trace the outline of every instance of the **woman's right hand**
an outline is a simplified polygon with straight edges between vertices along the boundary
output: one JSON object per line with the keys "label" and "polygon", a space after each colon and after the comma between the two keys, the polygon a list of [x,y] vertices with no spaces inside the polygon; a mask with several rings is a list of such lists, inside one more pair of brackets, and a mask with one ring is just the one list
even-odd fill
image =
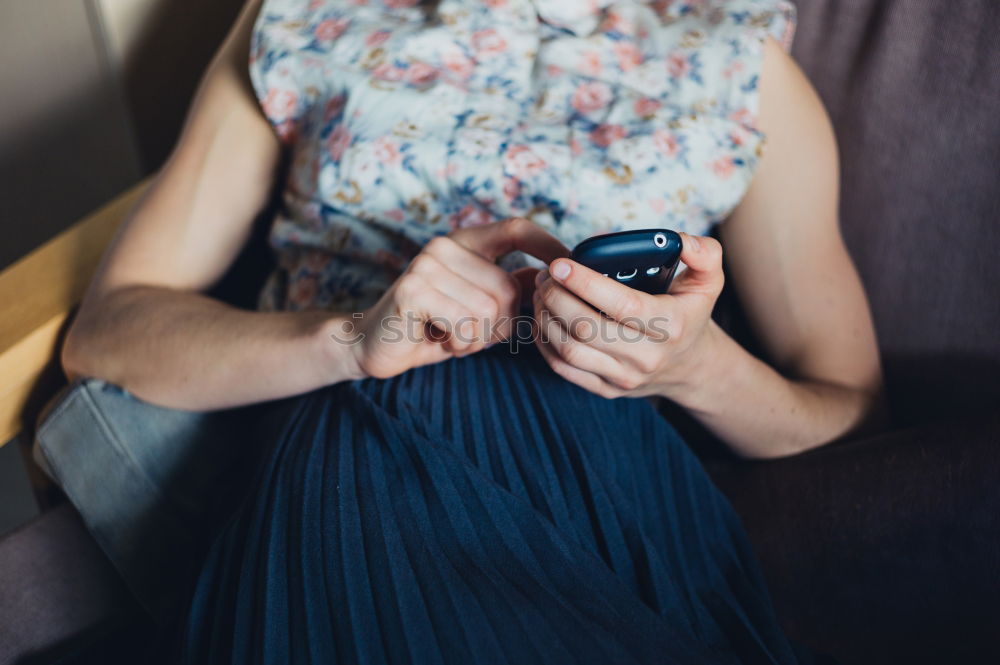
{"label": "woman's right hand", "polygon": [[488,345],[508,338],[525,291],[533,288],[536,269],[522,269],[511,274],[494,263],[498,257],[518,249],[547,263],[570,254],[558,239],[524,218],[511,218],[481,226],[465,228],[431,240],[375,305],[364,313],[358,329],[358,342],[353,346],[358,367],[364,376],[386,378],[400,374],[412,368],[474,353]]}

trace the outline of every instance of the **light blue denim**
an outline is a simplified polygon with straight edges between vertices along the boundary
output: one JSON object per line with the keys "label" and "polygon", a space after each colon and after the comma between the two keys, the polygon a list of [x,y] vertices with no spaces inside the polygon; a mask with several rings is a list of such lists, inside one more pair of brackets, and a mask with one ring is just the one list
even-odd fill
{"label": "light blue denim", "polygon": [[188,580],[221,505],[238,493],[239,473],[247,474],[239,456],[248,454],[252,447],[238,445],[241,429],[253,415],[250,409],[201,413],[162,408],[138,399],[115,385],[88,378],[71,384],[51,403],[40,421],[34,444],[34,456],[74,504],[92,534],[143,606],[158,620],[166,620],[186,592]]}

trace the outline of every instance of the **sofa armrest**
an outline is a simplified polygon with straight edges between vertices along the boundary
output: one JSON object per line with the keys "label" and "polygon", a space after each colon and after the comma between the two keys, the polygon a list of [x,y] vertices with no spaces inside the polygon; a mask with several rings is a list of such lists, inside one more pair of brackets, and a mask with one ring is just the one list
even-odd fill
{"label": "sofa armrest", "polygon": [[105,249],[119,225],[144,192],[148,182],[142,182],[0,273],[0,427],[0,446],[9,441],[33,420],[34,410],[28,405],[40,405],[64,381],[58,365],[58,345],[61,334],[73,308],[79,303]]}
{"label": "sofa armrest", "polygon": [[991,638],[1000,622],[1000,507],[1000,415],[989,415],[899,431],[821,449],[796,457],[772,462],[712,465],[712,475],[742,516],[769,583],[777,609],[790,635],[848,663],[1000,662],[1000,641]]}

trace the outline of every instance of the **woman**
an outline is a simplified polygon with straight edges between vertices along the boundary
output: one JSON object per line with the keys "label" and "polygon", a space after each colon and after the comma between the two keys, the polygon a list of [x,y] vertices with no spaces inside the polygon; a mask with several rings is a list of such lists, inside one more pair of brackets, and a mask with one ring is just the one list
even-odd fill
{"label": "woman", "polygon": [[[259,429],[271,446],[254,490],[212,547],[193,590],[179,649],[184,662],[676,662],[680,663],[797,662],[798,656],[780,631],[739,521],[670,425],[641,397],[660,396],[680,404],[742,456],[764,459],[794,454],[846,436],[870,421],[880,400],[881,374],[866,298],[837,229],[837,155],[830,124],[814,91],[787,55],[794,13],[784,0],[639,1],[503,0],[260,0],[249,2],[203,81],[179,145],[109,252],[67,340],[63,362],[71,374],[103,377],[150,401],[175,408],[214,409],[283,398]],[[566,247],[598,232],[663,226],[682,230],[684,270],[664,296],[642,294],[569,260]],[[279,264],[261,296],[261,312],[240,311],[202,295],[232,264],[288,157],[280,210],[270,234]],[[721,244],[704,234],[719,227],[734,283],[772,365],[750,355],[709,318],[723,281]],[[535,345],[506,346],[523,303],[537,320]]]}

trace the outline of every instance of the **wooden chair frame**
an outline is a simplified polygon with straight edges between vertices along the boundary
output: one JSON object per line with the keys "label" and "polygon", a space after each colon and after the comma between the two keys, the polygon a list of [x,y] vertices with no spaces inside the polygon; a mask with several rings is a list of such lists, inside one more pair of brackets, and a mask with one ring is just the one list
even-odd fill
{"label": "wooden chair frame", "polygon": [[65,330],[73,312],[82,298],[104,252],[119,226],[142,196],[149,184],[149,179],[134,186],[0,273],[0,447],[24,431],[32,431],[39,409],[66,382],[59,363],[59,350]]}

